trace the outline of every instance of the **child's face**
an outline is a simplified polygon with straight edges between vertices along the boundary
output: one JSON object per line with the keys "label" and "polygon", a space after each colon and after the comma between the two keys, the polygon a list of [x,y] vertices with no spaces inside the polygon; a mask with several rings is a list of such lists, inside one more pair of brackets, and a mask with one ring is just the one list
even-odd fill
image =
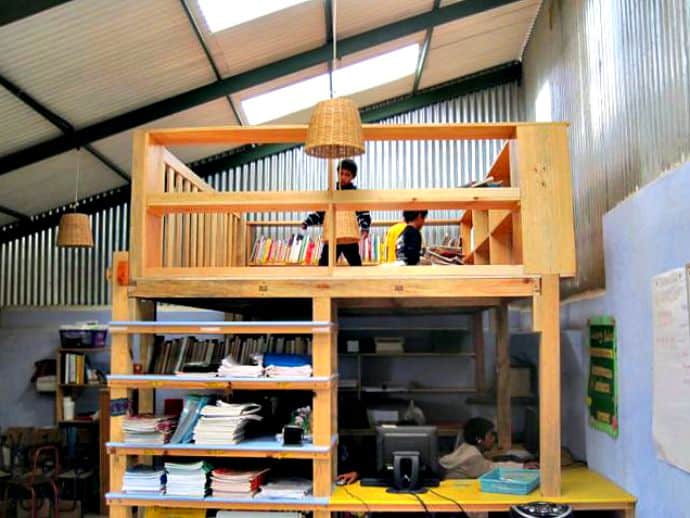
{"label": "child's face", "polygon": [[481,445],[483,450],[487,451],[491,449],[494,445],[496,441],[496,435],[494,431],[490,431],[488,432],[487,432],[483,440]]}
{"label": "child's face", "polygon": [[346,186],[350,184],[351,184],[353,177],[352,172],[344,168],[341,168],[339,172],[339,181],[341,186]]}
{"label": "child's face", "polygon": [[413,221],[414,226],[418,229],[421,229],[424,225],[425,221],[425,217],[420,214]]}

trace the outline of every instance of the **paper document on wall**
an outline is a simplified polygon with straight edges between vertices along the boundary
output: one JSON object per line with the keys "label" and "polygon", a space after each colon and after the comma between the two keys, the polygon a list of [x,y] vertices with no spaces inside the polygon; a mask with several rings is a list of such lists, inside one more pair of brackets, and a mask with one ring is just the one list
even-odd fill
{"label": "paper document on wall", "polygon": [[678,268],[654,277],[652,281],[654,341],[654,358],[653,435],[658,454],[664,460],[690,473],[690,392],[690,314],[688,310],[688,269]]}

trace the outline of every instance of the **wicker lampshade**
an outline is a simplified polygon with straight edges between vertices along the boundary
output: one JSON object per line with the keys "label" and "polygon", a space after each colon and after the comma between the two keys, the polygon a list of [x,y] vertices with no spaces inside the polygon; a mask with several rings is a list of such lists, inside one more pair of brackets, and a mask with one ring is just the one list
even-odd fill
{"label": "wicker lampshade", "polygon": [[363,154],[365,150],[361,119],[356,105],[352,100],[345,98],[336,98],[323,101],[316,105],[309,124],[305,145],[305,154],[321,158],[343,158]]}
{"label": "wicker lampshade", "polygon": [[88,215],[80,213],[67,213],[62,216],[59,223],[58,233],[57,246],[62,247],[93,247],[94,245],[90,222]]}

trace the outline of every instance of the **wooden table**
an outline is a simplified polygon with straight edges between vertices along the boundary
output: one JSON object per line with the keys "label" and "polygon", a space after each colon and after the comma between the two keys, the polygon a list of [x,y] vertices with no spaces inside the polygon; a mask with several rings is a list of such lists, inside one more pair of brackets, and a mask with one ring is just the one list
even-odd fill
{"label": "wooden table", "polygon": [[[459,512],[459,503],[464,511],[500,512],[509,510],[510,506],[516,504],[544,500],[551,502],[569,504],[576,510],[615,510],[621,518],[634,518],[636,498],[602,476],[584,467],[565,468],[562,473],[562,493],[560,497],[542,498],[539,488],[527,496],[484,493],[479,491],[479,480],[451,480],[443,481],[440,487],[419,496],[430,512]],[[358,484],[336,488],[329,503],[329,510],[333,512],[343,511],[362,512],[419,512],[424,510],[415,496],[411,495],[387,493],[384,488],[362,487]]]}

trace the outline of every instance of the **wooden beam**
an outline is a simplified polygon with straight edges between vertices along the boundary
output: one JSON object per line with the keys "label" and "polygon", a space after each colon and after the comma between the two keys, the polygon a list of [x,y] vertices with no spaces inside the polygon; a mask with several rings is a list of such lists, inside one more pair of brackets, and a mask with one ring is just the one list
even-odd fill
{"label": "wooden beam", "polygon": [[150,214],[158,215],[180,213],[264,212],[299,211],[327,210],[329,202],[328,192],[318,191],[244,191],[242,192],[219,192],[171,193],[151,194],[147,196],[147,209]]}
{"label": "wooden beam", "polygon": [[[262,221],[248,221],[247,224],[250,227],[296,227],[302,224],[302,220],[264,220]],[[445,219],[426,219],[424,225],[425,227],[436,226],[448,226],[460,224],[459,218],[447,218]],[[380,220],[371,222],[371,227],[386,227],[400,222],[400,220]]]}
{"label": "wooden beam", "polygon": [[226,334],[330,334],[332,325],[330,322],[226,322],[187,323],[181,322],[158,322],[125,321],[110,323],[109,331],[114,335],[123,334],[198,334],[202,335],[207,334],[215,335]]}
{"label": "wooden beam", "polygon": [[530,297],[537,288],[538,282],[532,279],[522,278],[460,278],[450,279],[428,276],[415,279],[393,279],[377,278],[307,279],[299,278],[275,280],[259,279],[227,279],[219,278],[212,283],[207,279],[191,279],[185,280],[172,278],[157,280],[146,279],[138,281],[132,292],[133,296],[145,298],[201,298],[205,297],[238,298],[294,298],[298,293],[300,297],[371,298],[400,298],[415,297],[432,299],[454,297],[458,298],[467,297],[487,298],[506,297]]}
{"label": "wooden beam", "polygon": [[541,292],[533,297],[533,329],[541,333],[539,352],[539,393],[540,449],[541,489],[543,497],[552,497],[560,495],[561,487],[561,415],[560,400],[561,396],[560,371],[560,324],[559,277],[557,273],[541,277]]}
{"label": "wooden beam", "polygon": [[504,450],[509,450],[512,446],[512,423],[511,400],[510,364],[509,343],[509,311],[506,303],[495,308],[496,358],[497,393],[497,419],[498,441],[499,447]]}
{"label": "wooden beam", "polygon": [[426,210],[479,209],[512,209],[517,208],[520,198],[519,189],[509,188],[447,188],[445,189],[413,189],[337,191],[333,194],[335,204],[338,210]]}
{"label": "wooden beam", "polygon": [[296,379],[280,380],[265,378],[254,379],[250,378],[204,378],[198,379],[172,375],[144,375],[116,376],[110,375],[108,379],[108,386],[112,388],[151,389],[212,390],[295,390],[329,390],[334,384],[334,378],[323,378],[315,377],[303,380]]}

